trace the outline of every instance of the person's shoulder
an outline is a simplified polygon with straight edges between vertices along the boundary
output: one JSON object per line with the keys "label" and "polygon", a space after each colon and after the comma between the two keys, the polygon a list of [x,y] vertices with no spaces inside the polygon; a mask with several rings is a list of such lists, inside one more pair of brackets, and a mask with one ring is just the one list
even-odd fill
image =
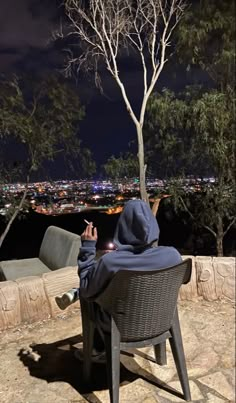
{"label": "person's shoulder", "polygon": [[173,261],[177,263],[182,261],[182,258],[179,252],[175,247],[171,246],[158,246],[156,249],[156,254],[164,256],[168,256],[168,258],[173,260]]}

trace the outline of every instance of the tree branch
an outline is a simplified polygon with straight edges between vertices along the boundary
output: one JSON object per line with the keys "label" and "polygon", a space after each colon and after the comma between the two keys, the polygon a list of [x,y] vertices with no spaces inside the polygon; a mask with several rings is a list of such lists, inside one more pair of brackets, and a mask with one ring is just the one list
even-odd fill
{"label": "tree branch", "polygon": [[13,222],[22,208],[23,206],[27,195],[29,182],[29,174],[27,177],[27,181],[25,187],[25,189],[23,195],[19,204],[14,211],[13,215],[12,216],[8,222],[6,227],[0,237],[0,249],[1,247],[3,242],[8,233]]}
{"label": "tree branch", "polygon": [[223,234],[224,237],[226,234],[235,222],[236,221],[236,217],[234,217],[225,230]]}
{"label": "tree branch", "polygon": [[[193,221],[197,222],[196,218],[193,215],[186,205],[182,197],[180,195],[179,198],[185,211],[187,212]],[[216,239],[217,237],[217,236],[216,232],[209,227],[209,226],[203,224],[199,224],[204,228],[207,229]]]}

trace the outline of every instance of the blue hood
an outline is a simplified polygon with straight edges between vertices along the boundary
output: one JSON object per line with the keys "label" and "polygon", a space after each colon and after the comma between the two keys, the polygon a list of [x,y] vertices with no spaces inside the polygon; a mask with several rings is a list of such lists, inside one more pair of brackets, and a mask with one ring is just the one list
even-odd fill
{"label": "blue hood", "polygon": [[132,200],[127,202],[122,213],[121,214],[117,224],[115,232],[113,241],[116,246],[118,250],[126,250],[133,251],[140,248],[144,248],[151,244],[159,238],[159,227],[157,221],[152,212],[149,206],[144,201],[140,200]]}

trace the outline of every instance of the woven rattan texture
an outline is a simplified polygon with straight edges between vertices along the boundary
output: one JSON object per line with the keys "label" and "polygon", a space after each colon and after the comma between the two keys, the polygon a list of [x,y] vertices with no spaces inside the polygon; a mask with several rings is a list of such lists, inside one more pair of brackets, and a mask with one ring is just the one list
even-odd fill
{"label": "woven rattan texture", "polygon": [[191,269],[191,261],[189,259],[174,267],[153,271],[133,271],[123,270],[117,273],[107,288],[97,300],[97,301],[105,311],[109,312],[114,319],[118,328],[123,342],[131,340],[136,341],[154,337],[170,329],[176,307],[179,289],[184,280],[187,271]]}

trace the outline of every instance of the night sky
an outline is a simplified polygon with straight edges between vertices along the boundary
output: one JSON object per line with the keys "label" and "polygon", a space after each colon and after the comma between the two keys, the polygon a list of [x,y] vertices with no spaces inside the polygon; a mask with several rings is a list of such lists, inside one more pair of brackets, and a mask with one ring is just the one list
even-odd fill
{"label": "night sky", "polygon": [[[62,68],[64,59],[64,54],[55,43],[51,42],[52,33],[58,26],[63,17],[62,11],[59,7],[60,1],[54,0],[0,0],[0,73],[40,71],[45,71]],[[127,113],[117,86],[108,73],[104,69],[103,80],[103,86],[105,95],[101,95],[91,79],[84,77],[79,78],[77,83],[79,95],[82,102],[86,107],[86,116],[80,126],[80,137],[83,141],[83,145],[90,148],[98,165],[105,162],[107,158],[113,154],[118,156],[120,152],[129,150],[129,142],[136,139],[135,128]],[[121,73],[128,90],[132,103],[136,109],[139,105],[142,90],[141,79],[141,73],[137,64],[127,59],[123,61]],[[174,89],[179,89],[187,83],[184,70],[177,72],[170,62],[164,70],[157,85],[159,90],[164,86]],[[61,172],[54,166],[54,176],[60,176]]]}

